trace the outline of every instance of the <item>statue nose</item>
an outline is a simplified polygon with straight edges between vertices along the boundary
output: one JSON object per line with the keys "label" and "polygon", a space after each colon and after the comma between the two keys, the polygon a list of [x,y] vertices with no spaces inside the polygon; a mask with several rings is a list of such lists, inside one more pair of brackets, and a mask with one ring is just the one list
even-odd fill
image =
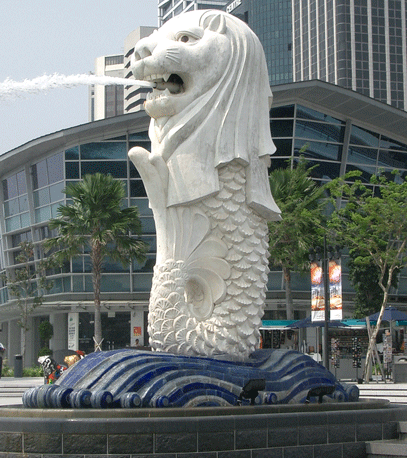
{"label": "statue nose", "polygon": [[134,58],[136,61],[139,60],[143,59],[152,55],[152,53],[156,46],[156,42],[150,39],[150,36],[139,41],[135,46],[134,54]]}

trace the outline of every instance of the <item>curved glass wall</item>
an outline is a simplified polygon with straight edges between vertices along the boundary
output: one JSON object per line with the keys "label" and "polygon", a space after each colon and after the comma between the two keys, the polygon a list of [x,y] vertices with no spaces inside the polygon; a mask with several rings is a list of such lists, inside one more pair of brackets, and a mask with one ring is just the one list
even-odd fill
{"label": "curved glass wall", "polygon": [[[110,173],[125,184],[126,192],[123,206],[138,206],[143,228],[143,238],[149,246],[147,258],[143,264],[134,261],[126,268],[107,259],[102,282],[102,291],[105,296],[125,301],[134,300],[140,294],[147,299],[151,288],[153,267],[155,263],[156,241],[154,220],[140,175],[126,154],[132,146],[141,146],[149,150],[150,146],[147,130],[106,139],[81,142],[44,156],[32,164],[18,168],[12,173],[2,179],[3,202],[1,207],[4,216],[3,233],[0,239],[0,271],[13,266],[16,262],[19,243],[24,240],[33,241],[36,246],[35,261],[42,258],[41,241],[53,235],[47,225],[49,219],[56,216],[57,207],[66,201],[62,189],[69,183],[78,182],[87,173]],[[371,175],[383,170],[389,172],[397,168],[403,176],[407,174],[407,145],[380,134],[298,104],[271,108],[270,117],[271,131],[277,150],[272,159],[272,169],[295,163],[301,153],[312,165],[319,164],[313,171],[313,178],[322,183],[338,176],[348,170],[361,170],[363,180],[368,182]],[[84,296],[92,292],[91,271],[89,253],[84,252],[62,268],[48,273],[53,283],[51,295],[65,295],[79,302]],[[269,276],[270,300],[285,289],[281,270],[273,268]],[[305,276],[297,275],[292,289],[296,293],[309,293],[309,279]],[[403,271],[398,293],[405,294],[407,273]],[[0,303],[7,302],[7,288],[0,282]],[[344,265],[344,292],[352,292]]]}
{"label": "curved glass wall", "polygon": [[[132,146],[141,146],[149,150],[150,146],[147,132],[119,136],[108,140],[81,143],[45,157],[30,167],[31,180],[27,182],[24,169],[3,180],[3,210],[5,217],[5,231],[2,241],[6,262],[0,257],[0,270],[15,265],[19,244],[25,240],[33,241],[36,247],[35,259],[39,261],[44,255],[40,242],[54,235],[49,229],[47,223],[50,218],[56,217],[58,207],[67,202],[62,190],[70,183],[79,182],[86,174],[99,173],[110,174],[114,177],[123,181],[126,191],[126,197],[123,202],[123,206],[135,206],[139,208],[143,231],[143,238],[149,246],[149,252],[146,261],[141,265],[134,261],[128,268],[110,260],[105,262],[101,286],[102,293],[123,293],[127,300],[131,299],[130,294],[134,292],[150,293],[153,267],[155,260],[155,225],[144,187],[138,172],[128,158],[127,153]],[[82,294],[92,292],[91,266],[89,254],[84,252],[62,268],[46,273],[53,284],[50,294],[74,293],[73,299],[77,295],[79,301]],[[7,289],[0,283],[0,303],[7,302]]]}

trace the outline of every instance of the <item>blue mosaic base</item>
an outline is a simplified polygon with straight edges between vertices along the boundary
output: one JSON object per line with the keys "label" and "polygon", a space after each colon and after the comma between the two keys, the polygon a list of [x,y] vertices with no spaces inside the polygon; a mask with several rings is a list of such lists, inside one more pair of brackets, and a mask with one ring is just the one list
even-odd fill
{"label": "blue mosaic base", "polygon": [[[28,390],[23,396],[23,406],[33,408],[62,407],[77,408],[92,407],[96,408],[115,407],[178,407],[201,406],[230,406],[237,405],[243,388],[251,379],[265,379],[265,387],[255,399],[255,404],[272,404],[305,403],[310,390],[322,387],[333,390],[332,394],[324,396],[324,401],[338,402],[357,401],[359,396],[359,389],[354,385],[341,384],[335,379],[334,375],[307,355],[289,350],[259,350],[253,353],[246,362],[229,361],[226,356],[215,358],[184,356],[130,349],[103,352],[98,352],[90,354],[63,373],[55,385],[46,385]],[[243,398],[241,404],[249,404],[251,400]],[[310,402],[316,402],[316,398],[312,397]]]}

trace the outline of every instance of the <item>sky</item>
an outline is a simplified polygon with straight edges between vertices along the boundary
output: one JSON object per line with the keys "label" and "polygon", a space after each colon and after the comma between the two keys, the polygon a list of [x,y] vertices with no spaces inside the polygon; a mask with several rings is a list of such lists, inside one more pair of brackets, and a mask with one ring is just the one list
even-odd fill
{"label": "sky", "polygon": [[[56,73],[67,75],[87,73],[94,71],[94,62],[96,57],[123,52],[123,44],[127,35],[139,26],[157,26],[157,0],[120,0],[112,1],[90,0],[0,0],[0,84],[8,78],[18,81]],[[88,88],[84,86],[67,89],[53,89],[48,92],[5,101],[0,100],[0,155],[36,138],[67,128],[88,122]]]}

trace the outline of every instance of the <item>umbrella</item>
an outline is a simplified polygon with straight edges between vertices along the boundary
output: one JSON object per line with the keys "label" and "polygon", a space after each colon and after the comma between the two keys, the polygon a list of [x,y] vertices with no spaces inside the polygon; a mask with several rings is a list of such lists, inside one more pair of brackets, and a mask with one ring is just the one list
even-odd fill
{"label": "umbrella", "polygon": [[[385,308],[382,319],[384,321],[389,321],[387,322],[396,321],[407,321],[407,314],[398,310],[397,308],[390,306]],[[371,321],[377,321],[379,316],[380,312],[376,312],[378,313],[373,314],[368,317],[370,322]]]}
{"label": "umbrella", "polygon": [[[287,326],[289,328],[297,329],[301,328],[316,327],[324,327],[325,325],[325,321],[311,321],[311,317],[307,317],[307,318],[300,320],[297,321]],[[328,326],[331,327],[345,327],[348,326],[344,323],[340,321],[329,321]]]}

